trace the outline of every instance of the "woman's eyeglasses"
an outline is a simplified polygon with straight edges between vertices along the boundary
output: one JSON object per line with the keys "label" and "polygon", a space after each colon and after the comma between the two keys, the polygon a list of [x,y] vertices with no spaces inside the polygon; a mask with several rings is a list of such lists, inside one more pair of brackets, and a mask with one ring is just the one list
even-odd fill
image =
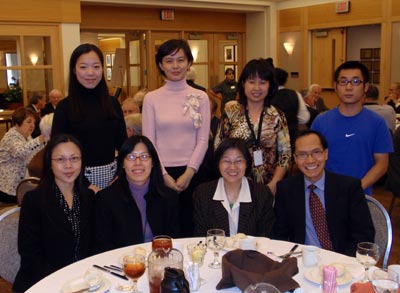
{"label": "woman's eyeglasses", "polygon": [[140,161],[145,161],[150,160],[148,159],[152,157],[150,155],[146,153],[138,154],[131,153],[129,154],[124,158],[127,159],[129,161],[136,161],[136,160],[138,157]]}
{"label": "woman's eyeglasses", "polygon": [[61,157],[50,159],[56,162],[58,164],[65,164],[68,160],[71,163],[77,163],[81,161],[81,157],[79,156],[74,156],[69,158],[63,157]]}

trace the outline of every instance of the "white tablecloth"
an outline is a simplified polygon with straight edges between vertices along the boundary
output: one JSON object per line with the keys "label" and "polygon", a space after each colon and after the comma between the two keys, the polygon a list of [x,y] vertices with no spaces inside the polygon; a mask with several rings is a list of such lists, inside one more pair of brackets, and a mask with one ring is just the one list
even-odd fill
{"label": "white tablecloth", "polygon": [[[63,285],[67,281],[84,275],[85,271],[92,267],[93,264],[102,265],[120,265],[120,257],[126,253],[133,252],[135,245],[122,248],[110,251],[87,258],[63,268],[40,281],[28,290],[27,293],[60,292]],[[329,251],[321,250],[321,259],[320,264],[342,263],[352,272],[354,278],[348,285],[339,286],[339,292],[350,292],[350,285],[362,276],[363,268],[360,266],[355,258],[335,253]],[[201,277],[206,280],[206,284],[202,286],[198,292],[241,292],[237,287],[218,291],[214,288],[221,278],[221,270],[208,268],[208,263],[212,262],[213,253],[208,251],[205,258],[204,264],[200,269]],[[271,240],[267,238],[257,238],[257,248],[261,253],[273,252],[279,255],[289,251],[293,245],[293,243],[283,241]],[[302,289],[295,292],[309,293],[321,292],[319,285],[309,281],[303,276],[305,268],[303,267],[302,258],[298,256],[299,273],[294,278],[300,285]],[[188,257],[186,248],[186,244],[191,243],[198,243],[201,239],[204,243],[205,238],[187,238],[183,239],[175,239],[173,245],[183,247],[184,261],[188,261]],[[112,283],[109,293],[120,292],[114,287],[118,284],[127,282],[104,271],[103,276]],[[148,285],[147,272],[138,280],[138,287],[140,291],[149,292]],[[141,246],[150,252],[151,248],[150,243],[142,244],[135,246]],[[267,256],[277,260],[272,254]],[[219,254],[222,256],[225,252],[223,251]],[[301,244],[297,250],[301,250]]]}

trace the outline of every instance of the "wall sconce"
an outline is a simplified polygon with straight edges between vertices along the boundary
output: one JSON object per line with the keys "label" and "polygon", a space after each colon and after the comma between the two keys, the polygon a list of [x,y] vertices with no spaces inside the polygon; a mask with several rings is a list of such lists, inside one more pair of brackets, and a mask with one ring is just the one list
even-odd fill
{"label": "wall sconce", "polygon": [[34,67],[37,63],[38,61],[38,55],[34,54],[32,54],[31,56],[30,54],[30,59]]}
{"label": "wall sconce", "polygon": [[197,61],[198,53],[198,49],[197,47],[193,47],[191,50],[193,57],[195,63]]}
{"label": "wall sconce", "polygon": [[294,42],[286,42],[283,44],[285,49],[288,54],[288,55],[292,55],[293,53],[294,48],[295,44]]}

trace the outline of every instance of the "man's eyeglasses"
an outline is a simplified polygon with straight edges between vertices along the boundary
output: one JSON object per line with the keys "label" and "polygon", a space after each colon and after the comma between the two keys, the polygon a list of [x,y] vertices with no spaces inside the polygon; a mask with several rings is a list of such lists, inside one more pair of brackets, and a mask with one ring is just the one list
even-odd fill
{"label": "man's eyeglasses", "polygon": [[341,86],[346,86],[350,83],[353,86],[358,86],[362,84],[363,82],[363,81],[357,78],[354,78],[350,80],[345,79],[341,79],[337,81],[337,84]]}
{"label": "man's eyeglasses", "polygon": [[305,152],[300,152],[295,154],[297,160],[302,160],[302,161],[306,160],[310,154],[314,159],[319,160],[323,157],[323,150],[317,149],[318,150],[314,150],[309,153]]}
{"label": "man's eyeglasses", "polygon": [[50,159],[56,162],[58,164],[65,164],[68,160],[71,163],[77,163],[81,161],[81,157],[79,156],[74,156],[69,158],[63,157],[61,157]]}
{"label": "man's eyeglasses", "polygon": [[136,161],[136,160],[138,157],[140,161],[145,161],[150,160],[148,159],[152,157],[149,154],[145,153],[137,154],[131,153],[127,155],[126,156],[125,158],[129,161]]}

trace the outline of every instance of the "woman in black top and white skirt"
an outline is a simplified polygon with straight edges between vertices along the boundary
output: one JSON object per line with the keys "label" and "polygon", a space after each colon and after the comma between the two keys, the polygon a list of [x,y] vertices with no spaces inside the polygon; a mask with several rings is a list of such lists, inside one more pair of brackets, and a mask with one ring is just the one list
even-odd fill
{"label": "woman in black top and white skirt", "polygon": [[108,90],[103,72],[103,66],[104,62],[103,55],[99,48],[91,44],[82,44],[75,49],[71,56],[68,93],[68,97],[61,101],[55,111],[52,130],[52,136],[61,133],[66,133],[74,135],[83,144],[84,154],[87,160],[87,166],[85,170],[85,176],[91,183],[100,189],[102,189],[108,185],[115,175],[117,167],[115,156],[115,151],[118,151],[126,137],[126,128],[122,111],[120,105],[116,99],[109,96]]}

